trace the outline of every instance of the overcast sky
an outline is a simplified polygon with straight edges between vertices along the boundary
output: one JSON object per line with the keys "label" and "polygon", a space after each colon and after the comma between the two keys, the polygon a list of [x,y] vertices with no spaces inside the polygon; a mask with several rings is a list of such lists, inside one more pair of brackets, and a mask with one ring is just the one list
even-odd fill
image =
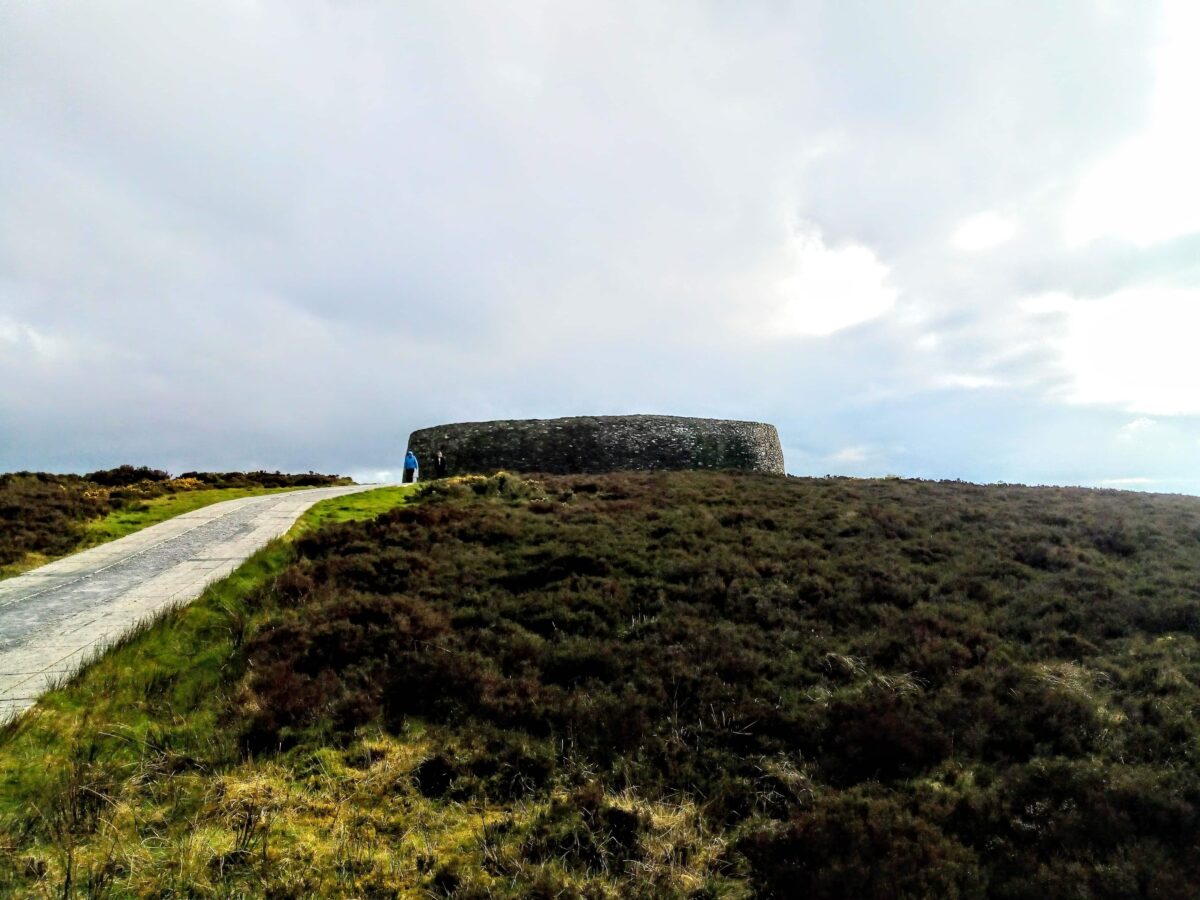
{"label": "overcast sky", "polygon": [[129,462],[173,469],[266,467],[383,477],[397,469],[409,430],[447,421],[643,412],[764,420],[780,427],[790,472],[939,477],[1200,492],[1200,124],[1200,5],[1188,0],[982,0],[717,3],[402,3],[349,0],[71,2],[0,0],[0,469],[81,470]]}

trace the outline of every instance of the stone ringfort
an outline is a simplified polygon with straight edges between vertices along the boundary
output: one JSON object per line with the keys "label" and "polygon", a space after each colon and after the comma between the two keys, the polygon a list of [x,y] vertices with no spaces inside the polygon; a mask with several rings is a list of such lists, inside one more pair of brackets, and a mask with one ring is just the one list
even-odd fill
{"label": "stone ringfort", "polygon": [[509,420],[449,424],[416,430],[409,437],[408,448],[418,456],[425,479],[434,476],[434,458],[439,449],[446,459],[446,474],[488,474],[501,470],[563,474],[656,469],[726,469],[780,474],[784,472],[783,452],[775,426],[754,422],[656,415],[630,415],[626,416],[586,416],[549,419]]}

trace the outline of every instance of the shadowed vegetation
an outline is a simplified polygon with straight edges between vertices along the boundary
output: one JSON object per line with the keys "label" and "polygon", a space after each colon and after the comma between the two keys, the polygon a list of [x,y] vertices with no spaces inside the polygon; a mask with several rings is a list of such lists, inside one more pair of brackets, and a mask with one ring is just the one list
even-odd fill
{"label": "shadowed vegetation", "polygon": [[1200,879],[1200,647],[1200,500],[1090,490],[675,473],[584,477],[455,479],[420,488],[421,501],[354,522],[353,504],[272,549],[193,605],[146,630],[12,729],[1,751],[3,837],[9,890],[60,894],[69,869],[120,894],[391,896],[418,891],[447,896],[1097,897],[1191,898]]}

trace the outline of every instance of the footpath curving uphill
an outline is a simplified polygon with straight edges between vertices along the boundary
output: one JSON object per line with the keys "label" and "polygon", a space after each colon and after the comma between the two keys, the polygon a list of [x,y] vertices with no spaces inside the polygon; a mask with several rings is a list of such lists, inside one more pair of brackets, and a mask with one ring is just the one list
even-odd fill
{"label": "footpath curving uphill", "polygon": [[54,683],[74,673],[83,663],[141,622],[169,606],[191,602],[210,583],[228,575],[250,555],[289,528],[301,514],[318,501],[372,489],[376,484],[309,489],[233,500],[212,505],[150,527],[126,537],[68,557],[0,583],[0,723],[36,703],[37,697]]}

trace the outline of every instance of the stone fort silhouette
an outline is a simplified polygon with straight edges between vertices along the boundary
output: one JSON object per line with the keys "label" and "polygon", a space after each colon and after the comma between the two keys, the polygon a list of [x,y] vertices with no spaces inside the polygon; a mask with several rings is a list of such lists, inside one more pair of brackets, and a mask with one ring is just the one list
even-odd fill
{"label": "stone fort silhouette", "polygon": [[586,416],[549,419],[507,420],[446,424],[413,431],[407,447],[418,456],[424,478],[434,475],[434,457],[440,448],[446,458],[446,474],[488,474],[502,470],[562,474],[661,469],[722,469],[783,474],[784,459],[776,427],[756,422],[654,415],[630,415],[626,416]]}

